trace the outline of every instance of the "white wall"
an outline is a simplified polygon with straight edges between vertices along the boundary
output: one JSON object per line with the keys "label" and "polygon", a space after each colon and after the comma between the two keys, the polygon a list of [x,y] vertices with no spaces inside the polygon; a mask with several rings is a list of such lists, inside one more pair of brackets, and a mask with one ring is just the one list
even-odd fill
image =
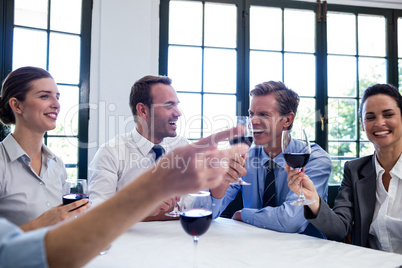
{"label": "white wall", "polygon": [[128,132],[133,126],[132,118],[128,102],[130,90],[135,81],[145,75],[158,73],[159,35],[159,0],[94,0],[92,26],[91,70],[90,89],[89,149],[87,161],[91,161],[98,147],[117,134]]}

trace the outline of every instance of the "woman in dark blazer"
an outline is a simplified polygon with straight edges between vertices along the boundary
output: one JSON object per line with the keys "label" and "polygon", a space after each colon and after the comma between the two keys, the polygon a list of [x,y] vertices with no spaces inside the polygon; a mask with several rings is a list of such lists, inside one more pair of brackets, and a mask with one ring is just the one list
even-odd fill
{"label": "woman in dark blazer", "polygon": [[402,254],[402,115],[402,96],[394,86],[386,84],[377,84],[366,89],[363,95],[359,113],[362,126],[369,140],[374,146],[375,154],[347,162],[344,167],[344,177],[332,210],[318,195],[311,180],[304,174],[304,170],[292,169],[287,165],[288,177],[288,185],[293,192],[299,193],[301,180],[306,198],[317,201],[305,207],[305,216],[311,223],[331,240],[341,241],[350,234],[352,235],[352,244]]}

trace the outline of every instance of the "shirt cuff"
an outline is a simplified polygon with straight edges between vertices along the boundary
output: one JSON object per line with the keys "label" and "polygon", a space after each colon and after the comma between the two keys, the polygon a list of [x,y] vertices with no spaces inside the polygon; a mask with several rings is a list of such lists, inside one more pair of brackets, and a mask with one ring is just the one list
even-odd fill
{"label": "shirt cuff", "polygon": [[45,243],[45,237],[49,229],[47,228],[42,228],[40,229],[16,235],[9,240],[6,246],[2,255],[2,262],[5,267],[48,267],[46,254]]}
{"label": "shirt cuff", "polygon": [[222,205],[223,201],[223,198],[218,199],[211,196],[212,200],[212,213],[213,219],[217,218],[220,214],[220,209]]}
{"label": "shirt cuff", "polygon": [[241,211],[241,215],[242,221],[249,224],[254,225],[254,219],[255,209],[245,208],[244,207]]}

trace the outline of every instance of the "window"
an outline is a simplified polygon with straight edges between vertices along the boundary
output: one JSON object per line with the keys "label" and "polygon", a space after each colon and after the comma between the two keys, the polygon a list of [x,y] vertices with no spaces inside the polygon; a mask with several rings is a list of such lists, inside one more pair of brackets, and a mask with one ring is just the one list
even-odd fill
{"label": "window", "polygon": [[44,141],[56,155],[60,156],[66,165],[68,177],[86,178],[87,168],[87,154],[85,146],[88,136],[87,124],[88,118],[87,110],[82,108],[80,104],[88,103],[89,95],[89,54],[91,10],[91,1],[73,0],[17,0],[11,1],[4,1],[3,16],[10,19],[5,23],[6,33],[12,31],[12,37],[2,44],[5,56],[2,60],[2,64],[7,67],[2,70],[3,79],[12,70],[25,66],[36,66],[48,70],[54,78],[60,92],[60,100],[61,108],[58,118],[58,125],[56,129],[45,134]]}
{"label": "window", "polygon": [[329,183],[337,184],[341,182],[344,162],[373,152],[373,148],[362,131],[358,115],[360,97],[366,86],[378,83],[390,83],[402,87],[402,18],[401,11],[384,9],[322,4],[318,10],[316,4],[296,1],[254,0],[245,1],[225,0],[203,1],[161,0],[160,74],[169,75],[173,80],[173,85],[179,93],[183,113],[182,128],[186,128],[179,134],[195,139],[208,134],[205,117],[212,115],[216,117],[235,114],[247,114],[249,103],[248,93],[256,84],[270,80],[281,80],[300,95],[301,101],[295,124],[307,125],[309,138],[328,151],[333,161],[334,168]]}
{"label": "window", "polygon": [[168,72],[173,81],[173,85],[178,93],[181,108],[184,112],[179,125],[178,133],[190,139],[198,139],[204,135],[211,134],[220,122],[219,117],[223,115],[235,115],[236,111],[237,41],[237,9],[235,4],[216,3],[188,2],[172,1],[170,5],[169,14],[170,20],[169,27],[168,44],[167,48],[169,57],[168,66]]}

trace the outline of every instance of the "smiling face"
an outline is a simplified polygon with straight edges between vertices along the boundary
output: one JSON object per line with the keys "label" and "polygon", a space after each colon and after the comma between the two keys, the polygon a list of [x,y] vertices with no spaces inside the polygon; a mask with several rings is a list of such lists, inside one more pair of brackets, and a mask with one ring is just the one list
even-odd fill
{"label": "smiling face", "polygon": [[368,139],[372,142],[376,150],[390,148],[402,148],[402,121],[401,112],[395,100],[389,96],[384,94],[378,94],[368,97],[363,105],[362,110],[362,127],[366,134]]}
{"label": "smiling face", "polygon": [[178,118],[182,115],[178,108],[179,101],[176,93],[172,86],[161,83],[156,84],[152,85],[151,90],[152,103],[146,116],[145,120],[148,127],[148,139],[155,143],[159,143],[166,137],[175,137],[176,135],[177,124]]}
{"label": "smiling face", "polygon": [[15,98],[10,99],[10,104],[13,108],[16,119],[16,128],[25,128],[43,135],[46,131],[53,130],[56,126],[57,116],[60,110],[59,97],[60,94],[57,88],[55,81],[51,78],[41,78],[31,82],[31,88],[27,93],[24,101],[20,101]]}
{"label": "smiling face", "polygon": [[282,130],[286,129],[293,121],[295,114],[291,113],[285,116],[281,116],[277,109],[278,105],[274,94],[268,94],[270,95],[255,96],[252,98],[249,112],[252,122],[254,134],[254,143],[257,145],[262,145],[269,156],[275,156],[281,152],[281,142]]}

